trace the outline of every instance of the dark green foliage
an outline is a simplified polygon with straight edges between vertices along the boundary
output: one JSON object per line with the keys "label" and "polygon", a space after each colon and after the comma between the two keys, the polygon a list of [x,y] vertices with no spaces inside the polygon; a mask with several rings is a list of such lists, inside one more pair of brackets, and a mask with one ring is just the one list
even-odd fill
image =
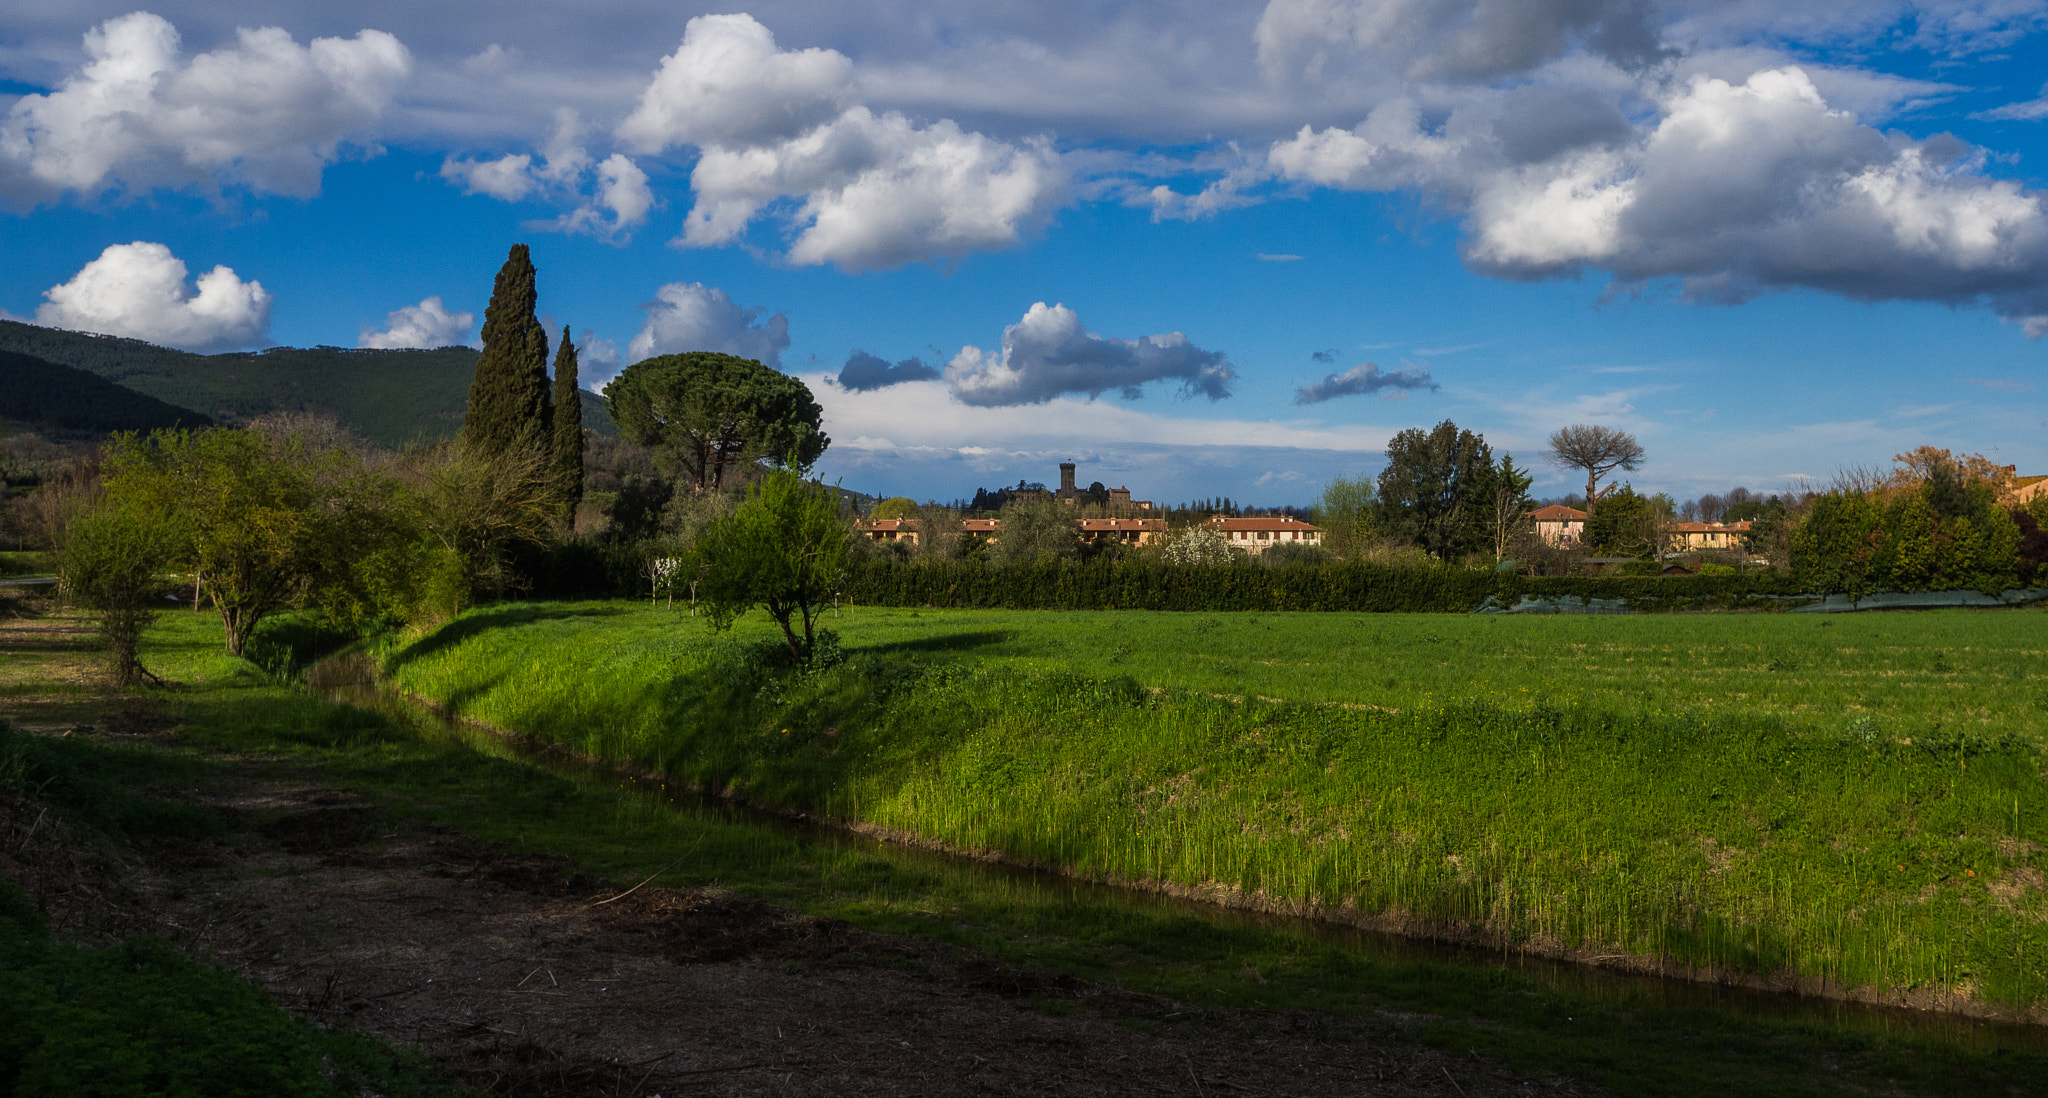
{"label": "dark green foliage", "polygon": [[1790,539],[1793,569],[1803,582],[1813,590],[1859,597],[1872,591],[1980,590],[1992,593],[2020,582],[2022,531],[2007,508],[1998,505],[1995,487],[1983,481],[1965,481],[1944,463],[1935,463],[1925,481],[1885,497],[1878,493],[1837,490],[1818,497]]}
{"label": "dark green foliage", "polygon": [[1385,533],[1410,540],[1440,559],[1453,559],[1487,547],[1496,525],[1495,502],[1503,478],[1483,437],[1446,420],[1427,432],[1419,428],[1405,429],[1388,442],[1388,465],[1379,475],[1377,495]]}
{"label": "dark green foliage", "polygon": [[1586,522],[1585,539],[1596,555],[1649,558],[1659,550],[1658,519],[1650,500],[1634,492],[1632,485],[1625,484],[1603,496]]}
{"label": "dark green foliage", "polygon": [[212,425],[209,417],[113,383],[86,371],[15,353],[0,351],[0,419],[61,430],[94,432],[141,431],[181,426],[194,428]]}
{"label": "dark green foliage", "polygon": [[573,525],[575,512],[582,499],[584,489],[582,405],[578,369],[578,358],[569,327],[565,324],[554,364],[552,467],[567,524]]}
{"label": "dark green foliage", "polygon": [[463,427],[463,441],[484,457],[494,457],[516,447],[546,448],[552,446],[551,405],[547,375],[548,339],[534,312],[537,301],[537,275],[526,244],[515,244],[497,275],[481,333],[483,347],[469,391]]}
{"label": "dark green foliage", "polygon": [[[333,413],[341,423],[370,441],[394,448],[421,441],[444,441],[459,429],[479,352],[467,347],[388,350],[280,347],[258,352],[199,355],[124,338],[78,333],[0,320],[0,348],[83,370],[175,406],[197,410],[219,421],[240,421],[277,411],[317,410]],[[596,393],[580,394],[586,424],[603,436],[617,434]]]}
{"label": "dark green foliage", "polygon": [[852,565],[840,590],[844,598],[861,605],[994,609],[1265,611],[1470,612],[1489,596],[1510,607],[1524,596],[1626,599],[1633,610],[1698,609],[1783,605],[1759,598],[1797,594],[1800,588],[1788,578],[1766,574],[1672,577],[1534,577],[1466,568],[1406,568],[1357,563],[1292,563],[1270,568],[1252,565],[1179,566],[1138,556],[1071,561],[1052,560],[1006,568],[976,560],[944,561],[867,560]]}
{"label": "dark green foliage", "polygon": [[725,475],[756,460],[808,469],[830,444],[821,427],[822,413],[806,384],[755,361],[710,351],[652,357],[630,366],[607,386],[605,396],[611,416],[627,440],[668,451],[697,492],[723,490]]}

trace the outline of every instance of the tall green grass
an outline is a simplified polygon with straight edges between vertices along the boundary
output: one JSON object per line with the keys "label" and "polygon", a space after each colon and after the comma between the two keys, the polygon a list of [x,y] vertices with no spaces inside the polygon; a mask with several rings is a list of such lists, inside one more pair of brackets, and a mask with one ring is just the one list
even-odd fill
{"label": "tall green grass", "polygon": [[1277,904],[1318,905],[1456,935],[1901,991],[1931,991],[2024,1008],[2048,1002],[2048,899],[2041,886],[2048,808],[2039,743],[2048,614],[1882,616],[1832,624],[1785,618],[1495,619],[1253,615],[1182,619],[1136,614],[874,614],[839,622],[850,658],[820,672],[781,670],[748,635],[716,640],[685,619],[623,603],[492,607],[384,656],[393,679],[470,717],[765,802],[859,820],[1101,878],[1239,891]]}

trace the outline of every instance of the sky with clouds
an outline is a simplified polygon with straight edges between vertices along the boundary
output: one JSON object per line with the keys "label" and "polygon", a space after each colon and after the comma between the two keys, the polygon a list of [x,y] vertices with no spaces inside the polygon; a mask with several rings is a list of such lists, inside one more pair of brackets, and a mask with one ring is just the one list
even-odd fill
{"label": "sky with clouds", "polygon": [[1569,492],[1574,476],[1536,462],[1547,432],[1577,421],[1629,428],[1649,450],[1635,483],[1684,497],[1740,484],[1768,491],[1930,442],[2048,473],[2048,0],[1269,0],[1264,6],[1199,0],[700,5],[611,0],[466,8],[385,0],[127,4],[13,0],[0,25],[0,314],[41,324],[126,335],[206,352],[273,345],[433,346],[473,341],[495,269],[515,240],[532,244],[545,319],[574,328],[594,383],[646,356],[703,348],[754,357],[808,381],[835,439],[819,470],[854,489],[944,499],[1054,473],[1059,460],[1143,498],[1307,502],[1331,476],[1375,472],[1393,432],[1450,418],[1539,469],[1538,493]]}

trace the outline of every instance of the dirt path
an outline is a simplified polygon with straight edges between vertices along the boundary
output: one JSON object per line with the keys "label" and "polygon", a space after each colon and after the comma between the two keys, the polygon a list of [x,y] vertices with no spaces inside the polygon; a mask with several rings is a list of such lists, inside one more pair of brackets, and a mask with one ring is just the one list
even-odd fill
{"label": "dirt path", "polygon": [[[1307,1014],[1199,1012],[1161,998],[995,964],[964,950],[798,915],[722,891],[642,888],[626,896],[559,860],[513,853],[449,829],[393,814],[274,759],[220,759],[225,776],[202,789],[159,791],[213,805],[238,823],[223,839],[114,845],[39,814],[33,802],[0,798],[0,871],[42,899],[60,933],[100,940],[146,931],[161,934],[257,983],[288,1010],[424,1050],[471,1084],[501,1095],[1189,1095],[1507,1095],[1589,1093],[1585,1088],[1422,1049],[1399,1039],[1396,1019]],[[70,725],[67,734],[177,742],[177,729],[123,698],[0,694],[0,715],[50,735],[90,705],[102,716]],[[70,622],[0,620],[0,653],[40,651],[44,677],[74,689],[91,678]],[[0,676],[21,680],[20,665],[0,662]]]}

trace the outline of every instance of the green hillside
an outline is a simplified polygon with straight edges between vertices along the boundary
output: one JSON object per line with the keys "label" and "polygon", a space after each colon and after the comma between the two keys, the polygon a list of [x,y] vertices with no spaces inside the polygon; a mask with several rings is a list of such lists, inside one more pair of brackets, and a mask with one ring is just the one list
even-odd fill
{"label": "green hillside", "polygon": [[45,431],[105,433],[129,430],[143,431],[177,426],[196,427],[212,425],[210,417],[108,381],[93,373],[22,354],[0,351],[0,421],[29,425]]}
{"label": "green hillside", "polygon": [[[227,423],[240,422],[271,411],[328,412],[364,437],[388,446],[450,438],[459,429],[478,351],[464,346],[424,350],[360,350],[329,347],[299,348],[280,347],[258,352],[199,355],[131,339],[66,331],[0,320],[0,349],[79,369],[172,405],[192,409]],[[617,434],[600,397],[584,392],[583,423],[603,435]]]}

